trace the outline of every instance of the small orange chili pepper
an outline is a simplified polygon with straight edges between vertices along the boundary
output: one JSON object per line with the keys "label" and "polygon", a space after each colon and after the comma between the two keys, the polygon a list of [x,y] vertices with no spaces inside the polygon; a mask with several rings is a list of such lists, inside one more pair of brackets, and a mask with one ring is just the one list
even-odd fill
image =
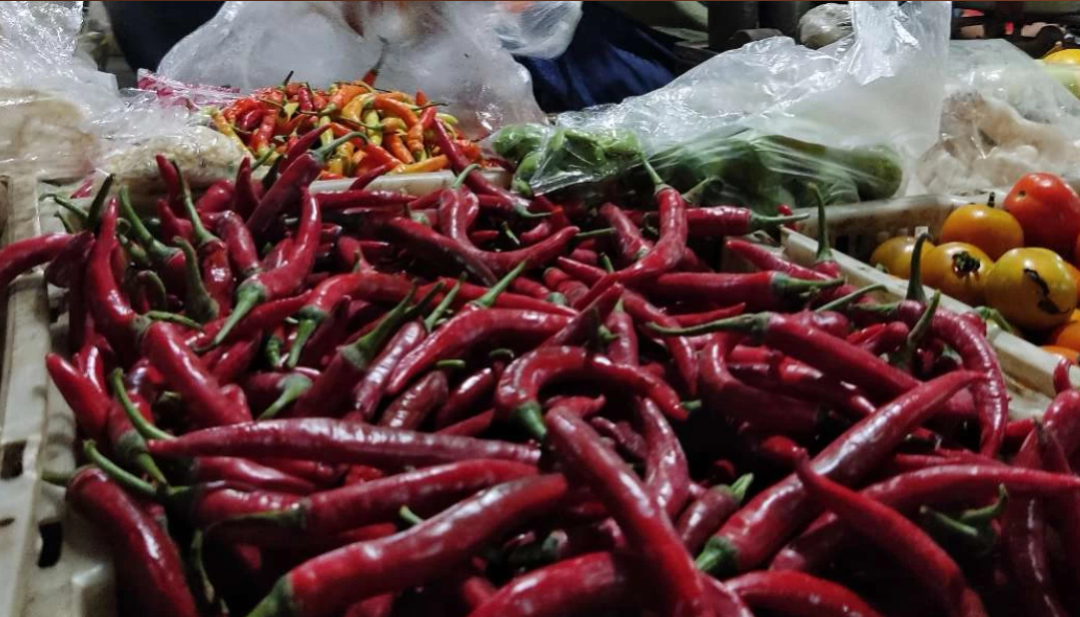
{"label": "small orange chili pepper", "polygon": [[326,113],[343,109],[352,99],[369,91],[365,87],[353,84],[341,84],[335,94],[330,98],[326,107],[321,112]]}
{"label": "small orange chili pepper", "polygon": [[399,133],[391,131],[388,131],[383,133],[383,143],[386,148],[392,155],[405,164],[410,164],[415,162],[413,156],[405,146]]}
{"label": "small orange chili pepper", "polygon": [[418,122],[409,128],[406,139],[406,143],[410,152],[414,155],[415,158],[420,159],[425,152],[424,143],[424,131],[430,127],[435,118],[436,111],[436,107],[429,107],[422,112]]}
{"label": "small orange chili pepper", "polygon": [[386,94],[381,94],[376,96],[373,102],[373,107],[378,110],[386,114],[390,114],[398,117],[405,122],[407,128],[410,128],[419,121],[417,116],[409,106],[393,98]]}
{"label": "small orange chili pepper", "polygon": [[428,99],[426,95],[423,90],[418,90],[415,99],[416,104],[419,106],[423,106],[428,103]]}
{"label": "small orange chili pepper", "polygon": [[416,163],[400,166],[389,173],[402,174],[426,172],[435,172],[446,168],[448,164],[448,158],[444,155],[438,155]]}

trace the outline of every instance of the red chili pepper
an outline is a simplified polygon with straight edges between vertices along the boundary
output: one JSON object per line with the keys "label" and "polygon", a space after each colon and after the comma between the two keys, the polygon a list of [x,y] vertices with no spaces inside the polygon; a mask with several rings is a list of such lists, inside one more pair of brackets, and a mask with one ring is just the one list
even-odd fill
{"label": "red chili pepper", "polygon": [[339,347],[331,362],[314,381],[311,389],[305,392],[290,411],[292,415],[300,417],[322,415],[334,415],[348,398],[352,388],[366,373],[375,359],[384,342],[395,332],[408,317],[408,305],[414,292],[410,291],[403,300],[381,319],[373,329],[352,343]]}
{"label": "red chili pepper", "polygon": [[639,606],[639,594],[633,586],[632,570],[625,557],[617,557],[609,552],[594,552],[556,563],[518,576],[499,589],[493,597],[470,613],[470,617],[558,617],[566,615],[588,615],[601,614]]}
{"label": "red chili pepper", "polygon": [[233,204],[236,188],[230,180],[223,179],[212,184],[200,198],[195,203],[195,210],[199,215],[204,217],[211,214],[229,210]]}
{"label": "red chili pepper", "polygon": [[495,409],[489,409],[486,411],[482,412],[453,424],[438,429],[435,434],[448,435],[455,435],[472,437],[476,437],[482,434],[494,423],[495,417]]}
{"label": "red chili pepper", "polygon": [[436,413],[434,420],[434,426],[438,428],[446,427],[487,406],[498,379],[498,374],[493,367],[485,367],[462,380],[455,388],[448,393],[445,401]]}
{"label": "red chili pepper", "polygon": [[409,429],[416,429],[424,422],[430,413],[434,411],[439,403],[446,399],[449,388],[446,372],[441,370],[435,370],[417,381],[394,400],[385,410],[379,420],[378,425],[392,428]]}
{"label": "red chili pepper", "polygon": [[389,341],[356,387],[353,402],[354,412],[360,420],[369,421],[373,418],[384,393],[386,384],[391,374],[403,357],[422,342],[427,335],[427,331],[422,322],[412,321],[402,326]]}
{"label": "red chili pepper", "polygon": [[315,535],[329,536],[367,525],[395,518],[402,504],[408,504],[411,510],[423,513],[437,512],[478,491],[523,477],[535,476],[538,472],[534,466],[505,460],[481,459],[450,463],[397,474],[314,494],[287,509],[261,514],[252,521],[237,521],[243,525],[270,523],[279,528],[298,528]]}
{"label": "red chili pepper", "polygon": [[955,561],[920,528],[895,510],[831,480],[814,470],[804,450],[796,462],[796,473],[805,491],[821,506],[828,509],[866,538],[886,551],[905,566],[909,571],[936,595],[939,602],[954,616],[984,614],[978,596],[968,588],[964,575]]}
{"label": "red chili pepper", "polygon": [[[127,186],[121,188],[118,201],[120,210],[125,219],[129,222],[133,236],[146,250],[153,263],[158,266],[163,279],[168,289],[177,293],[182,294],[184,290],[185,280],[185,258],[183,252],[175,247],[167,246],[156,239],[146,228],[130,203]],[[115,243],[107,243],[111,251]]]}
{"label": "red chili pepper", "polygon": [[730,206],[688,208],[687,215],[690,237],[701,238],[724,236],[743,236],[758,231],[773,231],[786,224],[806,219],[809,215],[803,214],[788,216],[762,216],[749,209]]}
{"label": "red chili pepper", "polygon": [[[931,417],[956,391],[980,378],[976,373],[959,371],[938,378],[920,386],[878,409],[875,414],[858,422],[829,444],[814,460],[816,470],[843,484],[852,484],[870,472],[889,455],[905,434]],[[799,528],[814,511],[807,508],[808,498],[798,479],[793,474],[757,495],[716,532],[697,561],[699,568],[708,571],[731,569],[746,571],[756,567],[776,551],[793,531]]]}
{"label": "red chili pepper", "polygon": [[89,231],[84,231],[77,234],[73,234],[71,238],[49,262],[45,270],[45,280],[50,284],[55,286],[69,289],[76,285],[80,285],[83,279],[83,273],[95,240],[94,234]]}
{"label": "red chili pepper", "polygon": [[791,317],[775,313],[763,313],[754,315],[745,315],[684,329],[652,328],[658,331],[683,335],[690,334],[701,334],[720,329],[750,334],[768,346],[816,368],[826,375],[853,385],[878,399],[899,395],[918,386],[920,382],[914,377],[866,351],[818,329],[799,323]]}
{"label": "red chili pepper", "polygon": [[[527,218],[538,216],[528,211],[528,201],[492,183],[475,169],[465,174],[465,183],[478,194],[491,196],[512,207],[516,213]],[[462,153],[460,147],[450,136],[442,121],[435,120],[432,127],[438,146],[442,153],[447,156],[451,167],[456,174],[462,174],[474,162]]]}
{"label": "red chili pepper", "polygon": [[[1080,545],[1080,492],[1071,492],[1064,495],[1054,497],[1046,501],[1046,506],[1056,524],[1056,529],[1063,547],[1062,551],[1073,575],[1072,580],[1080,580],[1080,571],[1075,570],[1080,563],[1080,555],[1075,554]],[[1037,425],[1037,437],[1044,465],[1047,469],[1075,479],[1075,475],[1060,441],[1053,433],[1042,425]],[[1058,418],[1053,418],[1055,425]]]}
{"label": "red chili pepper", "polygon": [[[647,335],[664,345],[671,356],[686,392],[691,396],[695,396],[697,391],[699,367],[696,351],[688,338],[682,337],[665,338],[653,335],[652,331],[647,331]],[[672,317],[668,316],[665,312],[649,303],[644,297],[628,289],[623,295],[623,300],[626,311],[635,321],[642,324],[655,323],[670,324],[663,327],[673,327],[676,323]],[[604,276],[603,271],[569,259],[560,258],[556,261],[559,268],[595,287]]]}
{"label": "red chili pepper", "polygon": [[[568,307],[562,306],[528,296],[505,291],[499,293],[494,300],[493,307],[503,309],[515,309],[545,313],[549,313],[569,317],[577,316],[578,312]],[[490,288],[463,282],[458,283],[455,279],[441,278],[437,281],[448,287],[459,283],[459,292],[452,306],[456,308],[460,308],[489,295]],[[509,286],[513,287],[513,281]]]}
{"label": "red chili pepper", "polygon": [[330,277],[320,283],[310,292],[308,303],[298,311],[299,322],[297,326],[296,337],[292,344],[287,364],[290,369],[296,365],[304,346],[315,330],[329,315],[330,309],[345,297],[373,301],[389,301],[400,302],[409,292],[411,286],[404,278],[373,272],[357,272],[349,274],[342,274]]}
{"label": "red chili pepper", "polygon": [[168,203],[178,211],[180,207],[179,199],[180,193],[180,178],[175,168],[169,160],[164,155],[158,154],[155,159],[159,175],[166,187],[168,195]]}
{"label": "red chili pepper", "polygon": [[301,190],[302,209],[299,228],[287,260],[277,267],[256,274],[247,279],[236,288],[236,307],[214,339],[214,344],[218,346],[228,335],[230,330],[234,327],[257,305],[283,297],[296,292],[313,267],[321,222],[321,210],[306,188]]}
{"label": "red chili pepper", "polygon": [[730,486],[721,485],[705,491],[701,496],[693,500],[679,516],[676,527],[685,547],[692,555],[701,551],[712,532],[717,529],[738,509],[754,476],[748,475],[742,477]]}
{"label": "red chili pepper", "polygon": [[758,430],[788,434],[813,435],[820,427],[821,418],[815,404],[806,404],[782,394],[782,389],[764,390],[752,387],[733,376],[728,366],[728,358],[738,340],[736,336],[714,335],[710,342],[702,351],[701,360],[702,369],[701,373],[702,391],[707,408],[712,409],[739,423],[748,423]]}
{"label": "red chili pepper", "polygon": [[515,361],[507,368],[498,385],[495,398],[497,416],[503,420],[516,422],[534,436],[540,439],[546,434],[539,397],[540,391],[552,382],[570,379],[583,379],[593,384],[630,391],[639,396],[648,397],[657,403],[668,417],[684,420],[689,415],[681,405],[678,395],[664,382],[637,367],[615,364],[604,356],[593,354],[582,348],[562,346],[536,349]]}
{"label": "red chili pepper", "polygon": [[[1008,420],[1008,395],[997,356],[986,338],[968,321],[945,309],[939,309],[933,314],[930,324],[930,333],[956,351],[962,359],[965,369],[976,371],[984,375],[984,379],[972,388],[981,429],[980,453],[992,457],[996,455],[1004,438],[1006,424]],[[914,328],[925,310],[921,302],[903,301],[887,311],[906,323],[910,328]]]}
{"label": "red chili pepper", "polygon": [[[492,488],[406,530],[390,537],[350,545],[307,561],[284,576],[266,599],[251,612],[254,617],[285,616],[318,617],[335,613],[361,598],[401,591],[428,581],[464,563],[482,547],[521,523],[525,519],[541,517],[553,510],[565,500],[568,486],[562,476],[550,475],[512,481]],[[452,533],[453,543],[447,542]]]}
{"label": "red chili pepper", "polygon": [[126,600],[132,603],[132,608],[142,614],[166,617],[198,617],[200,613],[186,583],[184,566],[178,551],[166,532],[153,518],[147,515],[137,502],[100,470],[92,467],[79,471],[72,480],[66,493],[66,499],[78,513],[93,523],[95,527],[104,537],[116,557],[115,563],[118,570],[118,580]]}
{"label": "red chili pepper", "polygon": [[553,347],[567,345],[583,345],[596,338],[603,323],[614,310],[624,292],[624,288],[620,284],[616,283],[600,294],[596,298],[591,304],[583,308],[580,314],[572,318],[564,328],[543,342],[539,347]]}
{"label": "red chili pepper", "polygon": [[639,555],[636,565],[657,585],[663,613],[673,615],[712,615],[702,581],[671,523],[631,469],[612,451],[604,445],[594,431],[575,414],[559,407],[547,414],[550,431],[547,438],[558,456],[575,471],[575,477],[581,478],[604,504],[626,537],[628,546]]}
{"label": "red chili pepper", "polygon": [[141,331],[139,347],[140,351],[164,377],[169,387],[179,393],[186,404],[187,419],[193,426],[206,427],[245,422],[252,418],[246,406],[238,406],[223,393],[216,379],[204,366],[199,358],[186,345],[185,338],[177,326],[163,322],[152,322]]}
{"label": "red chili pepper", "polygon": [[246,221],[252,235],[258,238],[263,236],[279,216],[299,200],[302,205],[310,200],[301,194],[320,174],[327,158],[336,148],[359,134],[350,134],[332,142],[317,150],[308,150],[326,128],[321,128],[309,132],[286,154],[280,168],[280,174],[270,189],[261,198],[258,205]]}
{"label": "red chili pepper", "polygon": [[499,252],[484,251],[477,248],[469,238],[469,228],[479,213],[479,207],[475,195],[459,185],[466,176],[462,175],[448,188],[443,190],[439,202],[439,225],[441,231],[455,241],[468,253],[483,263],[497,275],[503,275],[524,262],[526,270],[545,265],[563,253],[578,232],[577,227],[567,227],[556,232],[541,242],[519,250]]}
{"label": "red chili pepper", "polygon": [[[1035,498],[1010,499],[1003,521],[1002,532],[1006,554],[1017,582],[1021,585],[1021,597],[1028,610],[1047,615],[1068,615],[1051,581],[1045,539],[1045,517],[1043,503]],[[1080,446],[1080,391],[1068,390],[1054,398],[1043,417],[1046,432],[1054,436],[1067,458]],[[1031,433],[1012,462],[1016,467],[1041,468],[1043,463],[1037,435]]]}
{"label": "red chili pepper", "polygon": [[[645,444],[645,470],[644,481],[646,488],[655,498],[659,506],[666,511],[667,515],[673,520],[682,509],[689,496],[690,477],[687,460],[677,436],[655,402],[649,399],[638,399],[634,401],[635,418],[640,427]],[[563,408],[573,408],[564,403]]]}
{"label": "red chili pepper", "polygon": [[673,315],[672,319],[682,327],[687,327],[735,316],[742,314],[746,307],[745,303],[740,303],[731,306],[704,312],[677,315]]}
{"label": "red chili pepper", "polygon": [[258,205],[259,199],[255,190],[255,186],[252,180],[252,165],[250,157],[245,157],[241,163],[238,170],[235,182],[234,200],[232,206],[232,210],[240,217],[248,217]]}
{"label": "red chili pepper", "polygon": [[0,249],[0,289],[4,289],[19,275],[33,267],[49,262],[56,257],[65,249],[75,236],[62,233],[56,234],[47,234],[14,242],[7,245]]}
{"label": "red chili pepper", "polygon": [[837,617],[841,615],[853,617],[884,617],[853,592],[833,582],[811,576],[804,573],[762,571],[744,574],[724,582],[729,588],[752,608],[774,611],[780,614],[799,615],[807,617]]}
{"label": "red chili pepper", "polygon": [[606,346],[606,355],[616,363],[634,366],[639,366],[638,338],[634,326],[634,320],[623,308],[621,301],[606,319],[605,325],[615,338]]}
{"label": "red chili pepper", "polygon": [[493,285],[496,281],[496,276],[480,258],[470,252],[458,242],[433,230],[429,227],[406,218],[396,218],[383,225],[383,229],[390,237],[403,245],[405,251],[428,262],[435,267],[457,267],[468,273],[484,285]]}
{"label": "red chili pepper", "polygon": [[770,251],[757,244],[738,239],[728,239],[725,243],[725,248],[731,251],[757,268],[764,271],[775,271],[799,280],[816,281],[828,281],[831,277],[794,263],[785,259],[778,254]]}
{"label": "red chili pepper", "polygon": [[478,344],[495,345],[505,342],[511,342],[516,346],[534,345],[556,333],[568,323],[568,317],[547,313],[509,309],[487,309],[460,313],[438,329],[403,359],[392,374],[387,386],[387,392],[395,394],[403,390],[406,385],[440,360],[464,357]]}
{"label": "red chili pepper", "polygon": [[[573,304],[588,293],[588,287],[583,283],[579,281],[557,268],[548,267],[544,272],[543,278],[546,285],[554,289],[556,293],[561,295],[563,300]],[[603,272],[599,270],[601,278],[603,276]],[[589,267],[584,264],[582,266]]]}
{"label": "red chili pepper", "polygon": [[[103,213],[99,237],[91,252],[86,273],[87,297],[96,327],[102,332],[113,349],[123,357],[129,358],[134,357],[137,344],[133,328],[137,315],[130,306],[114,277],[109,258],[117,242],[116,237],[117,207],[115,202],[108,205]],[[15,245],[9,245],[4,251]]]}
{"label": "red chili pepper", "polygon": [[729,367],[732,375],[753,387],[763,390],[773,390],[807,403],[824,403],[836,410],[856,419],[868,416],[874,412],[875,407],[856,387],[830,379],[811,367],[789,359],[759,364],[733,364]]}
{"label": "red chili pepper", "polygon": [[348,192],[362,191],[375,180],[384,175],[393,169],[395,165],[389,163],[383,162],[372,168],[357,176],[349,187]]}
{"label": "red chili pepper", "polygon": [[429,465],[478,458],[494,458],[536,464],[539,454],[535,448],[513,443],[420,433],[323,418],[298,418],[219,427],[192,432],[172,440],[154,440],[147,444],[152,455],[169,457],[203,455],[242,456],[248,458],[281,457],[332,462],[378,465]]}
{"label": "red chili pepper", "polygon": [[[229,333],[221,343],[226,343],[246,338],[264,330],[272,330],[306,304],[309,296],[309,291],[295,296],[289,297],[266,303],[255,308],[248,317]],[[225,319],[223,318],[205,325],[203,330],[188,341],[189,345],[201,349],[210,346],[215,336],[224,324]]]}
{"label": "red chili pepper", "polygon": [[156,203],[156,210],[160,221],[161,231],[164,237],[171,239],[178,237],[190,242],[193,234],[192,225],[189,221],[182,219],[176,215],[169,204],[163,199],[158,199]]}
{"label": "red chili pepper", "polygon": [[228,257],[234,271],[243,279],[249,278],[261,270],[258,255],[254,240],[243,221],[236,212],[227,211],[220,214],[216,222],[216,230],[221,236],[226,245]]}
{"label": "red chili pepper", "polygon": [[[1080,478],[1005,465],[955,464],[943,459],[938,465],[903,473],[863,489],[862,494],[866,497],[882,503],[903,513],[910,513],[925,505],[936,506],[982,500],[995,494],[1000,486],[1005,486],[1011,495],[1063,495],[1074,494],[1080,484]],[[851,530],[832,513],[826,513],[813,522],[802,534],[777,554],[770,565],[770,569],[812,571],[825,564],[852,537]]]}
{"label": "red chili pepper", "polygon": [[742,273],[710,273],[684,272],[664,274],[645,284],[644,288],[651,294],[670,299],[691,301],[704,300],[725,305],[744,303],[752,310],[766,310],[783,308],[800,302],[809,294],[835,287],[843,283],[842,278],[828,281],[808,281],[792,278],[784,274],[769,271],[746,274]]}
{"label": "red chili pepper", "polygon": [[110,412],[111,402],[102,389],[98,388],[92,380],[57,354],[51,353],[46,356],[46,367],[53,382],[73,412],[77,424],[87,437],[94,440],[103,440],[107,437],[105,431]]}

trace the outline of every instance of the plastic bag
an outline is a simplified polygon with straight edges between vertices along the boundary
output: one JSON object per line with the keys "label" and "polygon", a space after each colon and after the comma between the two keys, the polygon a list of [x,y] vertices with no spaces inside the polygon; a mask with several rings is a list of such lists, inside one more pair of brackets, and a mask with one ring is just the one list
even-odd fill
{"label": "plastic bag", "polygon": [[98,152],[98,140],[91,122],[101,110],[114,109],[118,103],[115,78],[99,72],[89,60],[75,55],[76,39],[81,23],[81,3],[0,2],[0,171],[6,174],[47,174],[72,175],[88,171]]}
{"label": "plastic bag", "polygon": [[1028,172],[1046,172],[1069,175],[1080,165],[1080,102],[1053,76],[1041,70],[1035,61],[1005,40],[981,41],[955,41],[951,44],[946,95],[942,111],[940,139],[920,159],[917,169],[919,179],[929,191],[939,193],[976,191],[1009,186]]}
{"label": "plastic bag", "polygon": [[244,152],[210,129],[200,126],[206,120],[193,110],[147,92],[118,90],[114,76],[97,71],[92,61],[76,53],[76,42],[82,19],[82,3],[0,2],[0,173],[40,176],[52,179],[72,178],[88,173],[97,166],[116,175],[120,183],[133,183],[133,190],[151,189],[158,180],[153,155],[160,153],[178,160],[194,187],[203,186],[234,171]]}
{"label": "plastic bag", "polygon": [[829,3],[814,7],[805,13],[799,20],[799,40],[810,49],[818,49],[834,42],[852,33],[851,7],[845,4]]}
{"label": "plastic bag", "polygon": [[295,79],[324,87],[335,81],[357,79],[382,59],[377,86],[407,91],[424,90],[430,99],[448,104],[448,112],[458,116],[467,132],[485,134],[504,124],[542,121],[544,116],[533,98],[530,76],[509,54],[551,57],[564,51],[580,18],[579,2],[448,2],[444,3],[226,2],[215,18],[178,43],[162,61],[157,73],[183,82],[226,85],[248,90],[279,83],[291,69]]}
{"label": "plastic bag", "polygon": [[[613,105],[559,115],[558,126],[588,134],[610,135],[614,130],[636,133],[648,157],[675,150],[692,160],[689,164],[705,171],[724,167],[732,154],[743,150],[737,161],[755,158],[771,172],[802,179],[805,184],[822,182],[817,168],[825,168],[829,177],[843,171],[855,185],[865,170],[841,161],[870,151],[887,176],[878,186],[901,188],[895,177],[899,164],[903,176],[937,136],[950,22],[949,3],[912,3],[871,2],[852,4],[855,34],[819,50],[810,50],[787,38],[771,38],[717,56],[656,91]],[[550,162],[570,158],[543,144],[544,153],[532,161],[531,188],[541,194],[573,187],[580,193],[583,184],[606,185],[613,177],[610,164],[591,171],[586,161],[566,172],[565,165]],[[771,212],[778,204],[775,195],[764,202],[760,191],[742,187],[738,174],[730,174],[722,191],[734,201]],[[826,143],[831,149],[810,174],[806,173],[808,152],[823,149]],[[806,142],[806,146],[782,149],[780,136]],[[806,201],[807,190],[796,190],[793,205],[815,205]],[[673,177],[677,189],[689,190],[696,185],[679,185],[680,177]],[[769,136],[773,145],[759,141]]]}

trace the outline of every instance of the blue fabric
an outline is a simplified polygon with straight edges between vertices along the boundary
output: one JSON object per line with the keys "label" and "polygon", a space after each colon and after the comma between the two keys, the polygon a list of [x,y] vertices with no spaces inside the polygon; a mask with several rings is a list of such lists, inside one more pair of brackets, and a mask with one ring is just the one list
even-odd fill
{"label": "blue fabric", "polygon": [[675,77],[675,59],[672,49],[674,40],[650,30],[615,10],[593,2],[584,2],[582,17],[571,43],[562,55],[554,59],[516,58],[529,71],[533,79],[534,94],[541,108],[548,112],[575,110],[598,104],[618,102],[629,96],[643,94],[667,84]]}

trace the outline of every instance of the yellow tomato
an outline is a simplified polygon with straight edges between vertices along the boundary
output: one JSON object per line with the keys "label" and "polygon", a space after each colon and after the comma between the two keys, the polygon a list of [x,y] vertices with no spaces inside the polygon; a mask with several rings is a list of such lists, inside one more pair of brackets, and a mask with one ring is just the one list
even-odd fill
{"label": "yellow tomato", "polygon": [[1052,53],[1044,57],[1042,61],[1049,64],[1071,64],[1073,65],[1080,64],[1080,49],[1064,49]]}
{"label": "yellow tomato", "polygon": [[937,246],[922,258],[922,279],[924,284],[939,290],[943,293],[971,306],[978,306],[984,304],[984,284],[993,263],[987,254],[974,245],[961,242],[950,242]]}
{"label": "yellow tomato", "polygon": [[988,304],[999,311],[1011,323],[1020,328],[1031,330],[1048,330],[1067,321],[1077,305],[1077,285],[1072,278],[1063,259],[1052,251],[1038,248],[1023,248],[1010,250],[998,260],[986,278],[984,292]]}
{"label": "yellow tomato", "polygon": [[966,242],[983,250],[992,260],[996,260],[1007,251],[1024,246],[1024,234],[1019,222],[1007,211],[979,204],[970,204],[954,210],[943,224],[940,239],[941,243],[958,242]]}
{"label": "yellow tomato", "polygon": [[[889,273],[903,279],[907,279],[910,275],[910,263],[916,242],[916,238],[908,236],[901,236],[887,240],[877,247],[871,256],[870,263],[875,266],[880,265]],[[921,253],[924,258],[935,246],[927,240],[923,245]]]}

